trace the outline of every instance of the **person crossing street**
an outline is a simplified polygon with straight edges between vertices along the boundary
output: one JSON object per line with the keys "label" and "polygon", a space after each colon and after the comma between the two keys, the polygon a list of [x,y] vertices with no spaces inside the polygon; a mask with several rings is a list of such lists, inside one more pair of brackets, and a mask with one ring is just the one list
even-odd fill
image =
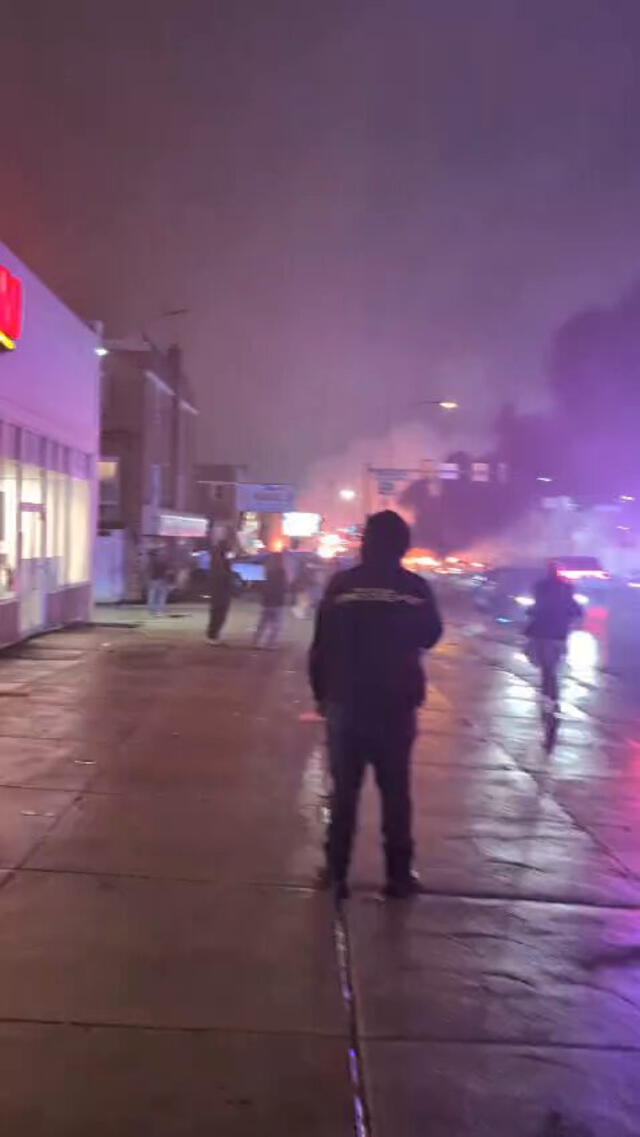
{"label": "person crossing street", "polygon": [[165,551],[159,547],[149,550],[147,565],[147,609],[150,615],[159,616],[164,614],[170,589],[171,574]]}
{"label": "person crossing street", "polygon": [[276,647],[280,635],[287,596],[287,580],[282,553],[273,553],[267,559],[265,567],[265,579],[262,585],[260,614],[254,637],[254,647]]}

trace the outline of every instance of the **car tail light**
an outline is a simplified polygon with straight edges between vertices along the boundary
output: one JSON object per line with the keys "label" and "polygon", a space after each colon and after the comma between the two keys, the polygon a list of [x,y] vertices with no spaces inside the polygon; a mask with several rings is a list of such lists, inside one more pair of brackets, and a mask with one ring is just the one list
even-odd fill
{"label": "car tail light", "polygon": [[609,572],[605,570],[590,570],[564,569],[560,568],[557,573],[563,578],[567,580],[595,579],[602,580],[609,580],[610,576]]}

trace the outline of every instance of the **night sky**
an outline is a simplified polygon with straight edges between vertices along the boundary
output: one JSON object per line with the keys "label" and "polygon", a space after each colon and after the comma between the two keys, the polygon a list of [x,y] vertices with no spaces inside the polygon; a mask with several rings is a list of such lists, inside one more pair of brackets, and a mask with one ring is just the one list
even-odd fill
{"label": "night sky", "polygon": [[[162,342],[180,336],[202,410],[201,457],[247,462],[257,479],[300,477],[308,463],[411,418],[410,404],[419,398],[454,396],[464,403],[465,426],[482,429],[506,395],[532,407],[545,400],[545,358],[554,328],[583,305],[612,301],[640,272],[640,4],[635,0],[136,0],[127,2],[6,0],[2,7],[3,152],[0,197],[1,237],[84,318],[103,318],[111,335],[144,329]],[[164,310],[189,307],[187,317],[159,319]]]}

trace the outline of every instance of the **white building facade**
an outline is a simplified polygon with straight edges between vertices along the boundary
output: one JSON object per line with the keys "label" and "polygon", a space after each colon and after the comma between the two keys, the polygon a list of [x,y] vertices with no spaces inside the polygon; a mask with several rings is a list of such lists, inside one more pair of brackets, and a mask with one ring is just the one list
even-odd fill
{"label": "white building facade", "polygon": [[[99,365],[97,336],[28,270],[7,247],[0,243],[0,532],[0,647],[47,629],[89,619],[91,610],[91,565],[96,512],[96,468],[99,434]],[[17,303],[23,308],[21,320],[16,311]]]}

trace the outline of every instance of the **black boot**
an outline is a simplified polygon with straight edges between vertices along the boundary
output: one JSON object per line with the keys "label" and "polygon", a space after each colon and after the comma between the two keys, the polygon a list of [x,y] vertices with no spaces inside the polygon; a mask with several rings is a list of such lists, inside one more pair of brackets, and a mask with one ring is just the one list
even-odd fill
{"label": "black boot", "polygon": [[422,886],[419,875],[414,870],[410,870],[408,873],[397,877],[389,877],[385,886],[384,894],[387,898],[394,899],[405,899],[411,896],[418,894],[422,891]]}
{"label": "black boot", "polygon": [[337,904],[348,898],[350,894],[345,877],[336,878],[329,867],[325,866],[318,871],[315,882],[316,888],[323,890],[331,890]]}
{"label": "black boot", "polygon": [[383,893],[389,898],[405,898],[416,893],[420,890],[420,881],[416,873],[412,870],[413,850],[411,842],[407,842],[400,845],[385,848],[386,885]]}

